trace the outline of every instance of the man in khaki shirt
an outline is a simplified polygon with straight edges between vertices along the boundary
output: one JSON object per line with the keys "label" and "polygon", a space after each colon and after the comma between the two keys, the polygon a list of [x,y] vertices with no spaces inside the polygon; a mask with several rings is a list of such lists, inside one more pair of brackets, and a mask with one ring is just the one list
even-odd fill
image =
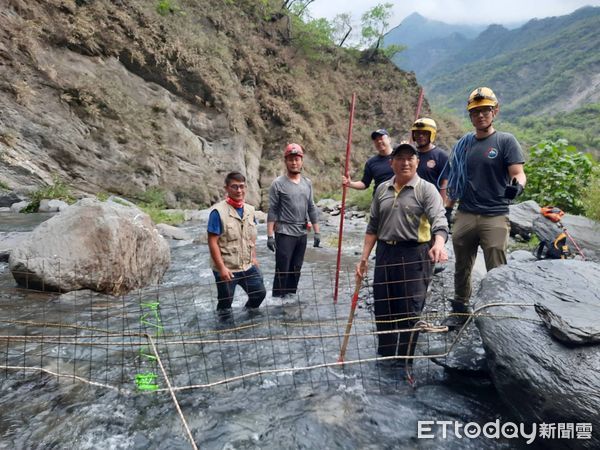
{"label": "man in khaki shirt", "polygon": [[416,173],[419,160],[417,150],[412,144],[404,143],[397,146],[392,153],[391,165],[395,177],[379,185],[373,200],[361,257],[356,269],[356,275],[362,279],[367,270],[368,259],[372,249],[377,244],[373,286],[375,315],[378,334],[378,355],[385,357],[400,357],[398,363],[404,367],[414,353],[418,334],[405,332],[385,333],[391,330],[400,330],[413,328],[423,308],[433,263],[447,261],[445,245],[448,235],[448,226],[442,199],[434,185],[421,179]]}
{"label": "man in khaki shirt", "polygon": [[211,265],[217,286],[217,294],[218,298],[217,311],[221,319],[227,320],[232,317],[231,308],[236,286],[240,284],[248,296],[248,300],[245,307],[251,313],[256,312],[266,295],[262,274],[259,269],[256,257],[256,239],[257,235],[255,213],[254,207],[245,203],[246,185],[246,178],[240,172],[231,172],[226,176],[225,181],[226,199],[212,206],[207,227],[208,243],[211,259]]}

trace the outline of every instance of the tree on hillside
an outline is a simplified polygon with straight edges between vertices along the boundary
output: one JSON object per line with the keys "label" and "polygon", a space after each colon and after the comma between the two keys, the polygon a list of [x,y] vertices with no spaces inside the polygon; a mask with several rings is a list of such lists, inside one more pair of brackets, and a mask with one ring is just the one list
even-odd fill
{"label": "tree on hillside", "polygon": [[285,0],[281,6],[287,11],[286,15],[288,22],[286,39],[293,42],[295,47],[299,50],[303,52],[306,57],[313,60],[319,60],[324,58],[323,49],[331,47],[333,43],[332,39],[333,27],[331,22],[324,18],[313,19],[306,8],[315,0]]}
{"label": "tree on hillside", "polygon": [[282,5],[282,9],[286,9],[299,17],[302,17],[306,10],[309,5],[315,1],[313,0],[284,0]]}
{"label": "tree on hillside", "polygon": [[332,38],[333,42],[337,43],[337,47],[342,47],[350,35],[353,29],[351,22],[352,18],[351,13],[343,13],[335,16],[332,22]]}
{"label": "tree on hillside", "polygon": [[[362,37],[361,44],[364,48],[369,48],[369,59],[375,57],[379,52],[385,34],[388,30],[389,26],[389,21],[392,16],[393,3],[386,3],[384,4],[378,4],[363,14],[361,21],[362,28],[361,33]],[[405,48],[398,45],[391,45],[383,50],[385,56],[390,58]]]}
{"label": "tree on hillside", "polygon": [[389,25],[389,20],[392,14],[393,3],[386,3],[384,4],[379,4],[364,13],[361,19],[362,31],[361,30],[362,38],[361,44],[370,48],[379,49],[385,33]]}

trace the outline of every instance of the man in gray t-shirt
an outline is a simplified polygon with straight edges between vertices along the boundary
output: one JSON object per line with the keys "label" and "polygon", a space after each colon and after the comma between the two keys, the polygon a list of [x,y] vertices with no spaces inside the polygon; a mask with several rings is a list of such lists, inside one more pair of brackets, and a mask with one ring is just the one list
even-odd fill
{"label": "man in gray t-shirt", "polygon": [[296,292],[306,248],[308,218],[314,229],[314,239],[313,246],[318,247],[320,243],[320,237],[318,219],[318,212],[313,199],[312,182],[301,174],[303,163],[304,150],[300,145],[292,143],[286,146],[284,153],[286,169],[286,174],[275,179],[271,185],[269,192],[269,207],[267,219],[267,245],[269,249],[275,252],[276,264],[272,297],[283,297],[287,294],[295,294]]}
{"label": "man in gray t-shirt", "polygon": [[499,132],[494,129],[493,122],[499,111],[498,101],[492,90],[482,86],[471,93],[467,103],[467,109],[475,132],[464,136],[455,146],[450,159],[450,170],[448,186],[449,208],[458,200],[458,206],[453,229],[453,246],[455,254],[455,294],[452,308],[455,315],[445,322],[450,327],[457,327],[463,323],[468,312],[468,305],[472,290],[471,283],[471,274],[479,246],[483,249],[487,271],[506,263],[506,252],[510,227],[508,217],[509,205],[523,190],[527,178],[523,170],[524,156],[520,146],[514,136],[508,133]]}

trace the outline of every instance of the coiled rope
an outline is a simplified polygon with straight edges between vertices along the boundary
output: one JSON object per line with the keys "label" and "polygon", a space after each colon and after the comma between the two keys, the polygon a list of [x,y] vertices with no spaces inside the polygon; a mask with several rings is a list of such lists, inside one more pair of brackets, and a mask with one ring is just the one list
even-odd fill
{"label": "coiled rope", "polygon": [[450,199],[457,200],[463,197],[465,191],[467,179],[467,152],[472,147],[475,137],[474,133],[468,133],[461,138],[454,147],[445,166],[444,167],[437,181],[438,187],[445,173],[447,173],[448,182],[447,189],[447,194]]}

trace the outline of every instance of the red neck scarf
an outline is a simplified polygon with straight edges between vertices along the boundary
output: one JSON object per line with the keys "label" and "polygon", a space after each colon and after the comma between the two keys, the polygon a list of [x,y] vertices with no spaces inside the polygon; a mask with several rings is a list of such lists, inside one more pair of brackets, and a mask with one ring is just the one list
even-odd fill
{"label": "red neck scarf", "polygon": [[226,200],[227,203],[237,209],[243,208],[244,204],[244,200],[237,201],[227,196],[225,200]]}

